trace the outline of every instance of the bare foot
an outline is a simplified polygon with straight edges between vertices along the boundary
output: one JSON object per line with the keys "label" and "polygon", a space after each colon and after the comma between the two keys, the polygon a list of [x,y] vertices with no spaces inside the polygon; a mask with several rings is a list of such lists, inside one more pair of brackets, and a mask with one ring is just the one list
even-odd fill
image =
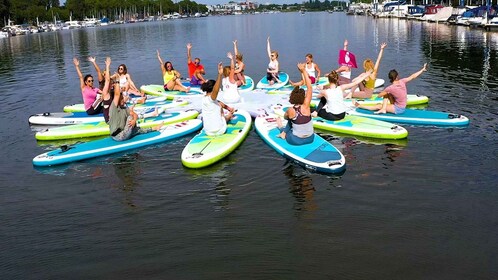
{"label": "bare foot", "polygon": [[379,110],[373,113],[376,114],[383,114],[387,113],[386,110],[380,109],[382,110]]}
{"label": "bare foot", "polygon": [[352,102],[355,107],[359,107],[361,105],[354,99],[352,99]]}
{"label": "bare foot", "polygon": [[277,137],[282,139],[286,139],[286,132],[281,132],[281,133],[277,135]]}
{"label": "bare foot", "polygon": [[152,129],[156,131],[160,130],[163,126],[164,125],[164,121],[159,124],[153,127]]}
{"label": "bare foot", "polygon": [[313,112],[311,113],[311,117],[316,118],[318,115],[316,110],[315,112]]}
{"label": "bare foot", "polygon": [[184,91],[188,93],[190,90],[191,89],[190,86],[188,87],[186,87],[186,91]]}
{"label": "bare foot", "polygon": [[159,108],[157,107],[155,107],[154,115],[156,118],[159,114]]}

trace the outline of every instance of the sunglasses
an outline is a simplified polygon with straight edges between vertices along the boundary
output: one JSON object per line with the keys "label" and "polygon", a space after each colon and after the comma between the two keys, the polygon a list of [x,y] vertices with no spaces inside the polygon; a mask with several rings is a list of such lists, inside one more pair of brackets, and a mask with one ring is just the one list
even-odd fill
{"label": "sunglasses", "polygon": [[94,82],[94,80],[92,78],[91,80],[87,80],[87,82]]}
{"label": "sunglasses", "polygon": [[275,57],[276,56],[272,54],[271,57]]}
{"label": "sunglasses", "polygon": [[119,67],[118,70],[124,70],[124,68],[123,67]]}

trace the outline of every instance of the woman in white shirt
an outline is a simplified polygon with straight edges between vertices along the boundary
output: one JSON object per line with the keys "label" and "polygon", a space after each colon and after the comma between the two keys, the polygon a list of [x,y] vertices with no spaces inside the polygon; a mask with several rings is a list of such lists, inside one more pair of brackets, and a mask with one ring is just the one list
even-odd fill
{"label": "woman in white shirt", "polygon": [[[206,134],[212,136],[221,135],[225,133],[227,128],[227,121],[231,119],[234,113],[234,109],[229,107],[222,102],[217,100],[218,95],[221,83],[222,73],[223,75],[223,68],[222,63],[218,63],[218,72],[217,81],[209,80],[201,85],[201,89],[205,94],[202,100],[202,110],[203,128]],[[229,110],[229,113],[225,116],[223,109]]]}

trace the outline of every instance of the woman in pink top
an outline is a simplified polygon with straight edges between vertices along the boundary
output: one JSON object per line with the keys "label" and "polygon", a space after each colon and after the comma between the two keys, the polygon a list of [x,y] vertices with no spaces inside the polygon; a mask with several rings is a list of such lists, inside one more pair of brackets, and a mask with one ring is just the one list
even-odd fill
{"label": "woman in pink top", "polygon": [[93,115],[98,114],[103,112],[102,100],[102,96],[103,92],[98,88],[93,87],[94,81],[93,76],[89,74],[83,77],[79,67],[79,61],[77,58],[73,58],[73,62],[76,68],[76,70],[80,80],[80,86],[83,98],[84,107],[88,115]]}
{"label": "woman in pink top", "polygon": [[393,69],[389,72],[388,76],[392,84],[386,88],[378,96],[384,98],[382,103],[374,106],[364,106],[360,104],[355,100],[353,100],[353,103],[356,107],[369,110],[376,111],[375,114],[382,114],[387,113],[402,114],[405,110],[407,102],[407,91],[406,84],[416,78],[424,72],[426,71],[427,63],[425,63],[421,70],[418,71],[406,78],[400,79],[399,78],[397,71]]}

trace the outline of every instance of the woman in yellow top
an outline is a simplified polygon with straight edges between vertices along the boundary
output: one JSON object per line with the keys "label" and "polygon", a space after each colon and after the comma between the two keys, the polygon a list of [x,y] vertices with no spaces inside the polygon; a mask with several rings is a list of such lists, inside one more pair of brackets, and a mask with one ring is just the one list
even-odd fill
{"label": "woman in yellow top", "polygon": [[382,58],[384,49],[387,45],[386,43],[382,43],[375,66],[371,59],[367,59],[363,62],[363,66],[365,71],[363,74],[372,71],[372,72],[364,81],[364,83],[360,83],[359,86],[360,91],[356,91],[358,86],[353,87],[350,91],[344,98],[370,98],[372,95],[375,87],[375,83],[377,76],[377,74],[381,59]]}
{"label": "woman in yellow top", "polygon": [[166,91],[171,91],[175,90],[176,91],[189,92],[190,88],[191,87],[185,87],[181,82],[180,77],[180,73],[173,68],[172,63],[168,61],[164,63],[160,56],[160,54],[158,50],[157,51],[157,56],[160,63],[163,77],[164,89]]}

